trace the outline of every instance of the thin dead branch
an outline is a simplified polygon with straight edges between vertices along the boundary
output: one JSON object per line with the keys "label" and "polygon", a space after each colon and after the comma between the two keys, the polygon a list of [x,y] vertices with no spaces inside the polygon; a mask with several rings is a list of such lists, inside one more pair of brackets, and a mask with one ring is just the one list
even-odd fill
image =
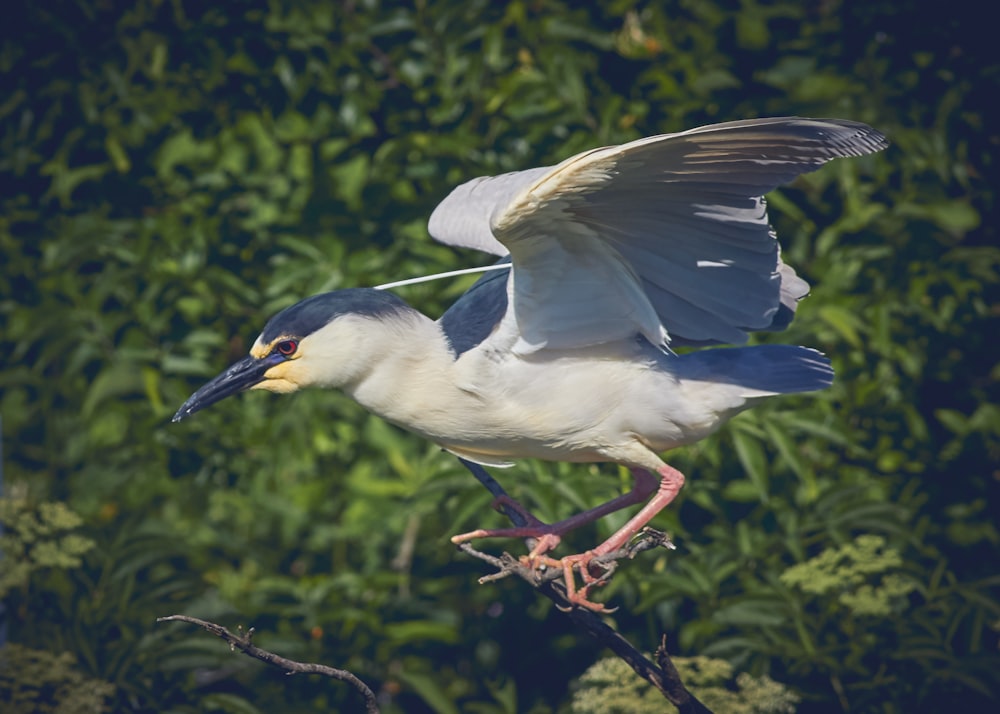
{"label": "thin dead branch", "polygon": [[280,656],[258,647],[252,643],[253,628],[248,629],[245,634],[236,635],[218,624],[183,615],[172,615],[157,618],[157,622],[179,621],[197,625],[227,642],[230,646],[231,651],[239,651],[249,656],[284,670],[287,674],[318,674],[350,684],[364,696],[367,714],[379,714],[376,697],[370,688],[353,673],[321,664],[297,662]]}

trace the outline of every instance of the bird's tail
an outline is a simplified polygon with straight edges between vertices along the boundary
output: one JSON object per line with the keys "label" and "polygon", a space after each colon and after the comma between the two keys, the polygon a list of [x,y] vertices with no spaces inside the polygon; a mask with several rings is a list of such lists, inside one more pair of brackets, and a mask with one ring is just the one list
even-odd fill
{"label": "bird's tail", "polygon": [[790,393],[816,391],[832,385],[834,373],[829,360],[822,353],[809,348],[787,345],[758,345],[749,347],[708,349],[681,355],[680,360],[681,368],[679,372],[682,379],[729,385],[733,387],[733,395],[748,399]]}

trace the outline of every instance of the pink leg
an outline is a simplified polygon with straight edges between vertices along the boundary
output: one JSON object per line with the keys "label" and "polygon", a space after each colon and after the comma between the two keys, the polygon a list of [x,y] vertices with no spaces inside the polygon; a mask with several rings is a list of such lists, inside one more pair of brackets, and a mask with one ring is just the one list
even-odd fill
{"label": "pink leg", "polygon": [[[604,542],[592,550],[558,559],[543,557],[535,557],[536,562],[552,567],[563,568],[568,600],[576,605],[599,612],[607,611],[601,603],[594,603],[587,599],[589,588],[600,581],[589,572],[589,567],[594,558],[621,549],[658,513],[674,499],[684,484],[685,478],[682,473],[665,464],[657,471],[660,477],[659,486],[655,495],[633,518]],[[581,589],[576,588],[573,573],[574,566],[578,569],[584,584]]]}
{"label": "pink leg", "polygon": [[[683,474],[665,463],[658,471],[660,478],[656,493],[650,501],[631,519],[607,540],[592,551],[596,555],[604,555],[619,549],[626,545],[651,519],[673,501],[685,483],[685,478]],[[652,475],[647,472],[643,472],[652,480]]]}
{"label": "pink leg", "polygon": [[[592,509],[553,524],[544,524],[525,510],[522,506],[512,499],[501,497],[494,501],[494,506],[504,506],[513,508],[530,522],[527,526],[497,529],[480,529],[451,537],[451,542],[458,544],[479,538],[492,537],[509,537],[536,538],[540,540],[528,557],[534,559],[555,548],[566,533],[616,511],[643,501],[653,493],[657,486],[657,479],[646,470],[631,469],[635,482],[631,491]],[[648,503],[640,514],[650,507]]]}

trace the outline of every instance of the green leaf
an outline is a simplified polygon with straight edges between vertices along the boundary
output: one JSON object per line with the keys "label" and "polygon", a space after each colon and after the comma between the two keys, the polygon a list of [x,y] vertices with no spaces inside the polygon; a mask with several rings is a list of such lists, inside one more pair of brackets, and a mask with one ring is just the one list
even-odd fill
{"label": "green leaf", "polygon": [[421,698],[425,704],[438,714],[459,714],[459,710],[443,688],[432,675],[425,674],[403,669],[397,673],[398,678]]}
{"label": "green leaf", "polygon": [[[768,466],[764,448],[758,440],[742,431],[734,428],[731,436],[736,453],[754,488],[756,497],[762,502],[767,502],[769,490]],[[733,482],[727,486],[727,493],[737,493],[733,489],[742,488],[735,485],[740,482]]]}

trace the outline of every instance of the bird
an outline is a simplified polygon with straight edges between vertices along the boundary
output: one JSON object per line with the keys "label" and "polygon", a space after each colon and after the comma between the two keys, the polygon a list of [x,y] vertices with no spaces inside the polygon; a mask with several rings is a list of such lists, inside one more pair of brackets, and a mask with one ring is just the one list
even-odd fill
{"label": "bird", "polygon": [[[603,604],[591,600],[594,559],[621,549],[680,492],[686,478],[660,455],[710,436],[733,416],[771,396],[822,390],[834,381],[830,360],[812,348],[782,344],[745,344],[752,332],[786,329],[810,287],[782,259],[763,196],[769,191],[832,160],[875,153],[887,147],[885,135],[865,124],[851,120],[778,117],[725,122],[584,151],[557,164],[469,180],[453,189],[430,214],[428,233],[439,242],[496,255],[499,261],[435,321],[386,289],[349,287],[308,297],[271,317],[245,356],[192,394],[172,419],[177,422],[231,395],[250,389],[286,394],[308,387],[339,389],[372,413],[478,465],[505,466],[524,458],[577,463],[610,462],[628,467],[635,478],[632,491],[558,523],[544,524],[513,502],[527,517],[527,526],[479,530],[451,538],[456,544],[485,536],[536,538],[526,560],[535,567],[562,567],[568,601],[581,607],[603,612]],[[556,559],[549,555],[571,529],[625,507],[645,503],[627,523],[595,548]]]}

